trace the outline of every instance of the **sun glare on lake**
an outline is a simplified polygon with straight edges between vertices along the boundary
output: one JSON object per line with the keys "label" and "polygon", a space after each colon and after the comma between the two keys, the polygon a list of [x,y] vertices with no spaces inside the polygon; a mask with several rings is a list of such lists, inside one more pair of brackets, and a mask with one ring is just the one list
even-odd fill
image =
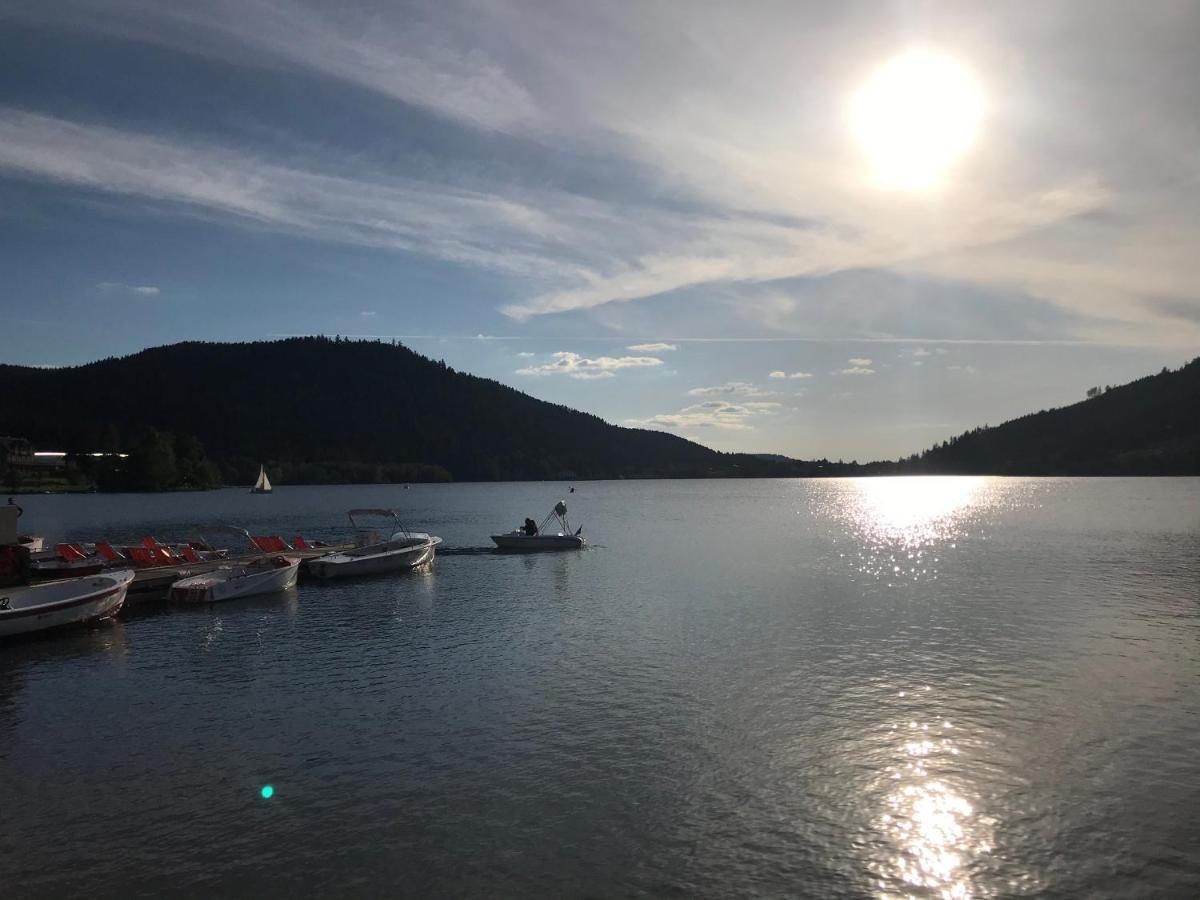
{"label": "sun glare on lake", "polygon": [[983,113],[983,94],[975,77],[963,64],[949,56],[926,50],[912,50],[893,59],[878,69],[850,99],[850,123],[881,184],[908,190],[925,190],[937,185],[950,167],[962,157],[976,139]]}

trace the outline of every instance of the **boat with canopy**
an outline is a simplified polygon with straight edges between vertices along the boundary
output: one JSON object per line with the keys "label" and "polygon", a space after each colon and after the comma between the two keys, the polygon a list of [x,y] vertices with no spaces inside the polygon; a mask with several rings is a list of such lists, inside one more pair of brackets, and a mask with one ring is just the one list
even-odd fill
{"label": "boat with canopy", "polygon": [[379,508],[352,509],[348,514],[355,540],[355,547],[308,560],[305,565],[307,571],[318,578],[329,579],[341,577],[379,574],[414,568],[431,562],[442,539],[422,532],[411,532],[404,526],[395,510]]}
{"label": "boat with canopy", "polygon": [[497,534],[490,536],[499,549],[507,551],[528,552],[580,549],[584,547],[586,542],[581,535],[582,526],[573,531],[567,518],[567,506],[561,499],[539,525],[527,517],[524,525],[504,534]]}

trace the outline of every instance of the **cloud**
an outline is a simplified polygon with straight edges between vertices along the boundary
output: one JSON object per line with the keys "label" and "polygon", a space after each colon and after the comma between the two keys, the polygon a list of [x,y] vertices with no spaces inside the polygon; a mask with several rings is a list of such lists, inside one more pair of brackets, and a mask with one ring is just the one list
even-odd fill
{"label": "cloud", "polygon": [[552,354],[552,361],[539,366],[533,366],[516,370],[516,374],[531,376],[563,375],[577,379],[596,379],[613,377],[616,370],[628,368],[642,368],[660,366],[664,362],[660,359],[649,357],[609,357],[585,358],[576,353],[568,351],[561,351]]}
{"label": "cloud", "polygon": [[[674,40],[678,18],[645,3],[560,4],[533,15],[520,3],[422,4],[418,15],[406,7],[332,8],[312,0],[200,0],[186,4],[152,4],[139,0],[76,0],[68,4],[11,4],[7,14],[277,72],[349,85],[435,114],[483,140],[500,131],[510,139],[492,165],[414,162],[420,182],[393,177],[405,165],[370,165],[369,150],[312,163],[294,144],[269,160],[244,151],[244,142],[204,143],[180,128],[158,138],[0,108],[0,172],[179,205],[195,213],[322,240],[385,248],[513,275],[502,310],[518,319],[635,301],[702,287],[741,292],[760,284],[865,270],[930,276],[1036,298],[1089,321],[1068,326],[1079,339],[1191,343],[1200,336],[1194,248],[1200,241],[1200,187],[1195,178],[1193,97],[1198,64],[1180,36],[1195,31],[1196,14],[1189,4],[1169,4],[1171,12],[1148,18],[1133,4],[1085,17],[1083,3],[1055,4],[1034,16],[1014,15],[1003,4],[969,15],[944,4],[929,13],[933,31],[955,34],[983,80],[1004,85],[1004,101],[989,111],[986,135],[934,194],[908,196],[878,189],[859,155],[846,145],[843,99],[877,58],[881,20],[852,3],[815,18],[809,4],[761,4],[735,12],[718,3],[688,6],[688,41]],[[1129,79],[1111,65],[1112,34],[1128,36],[1121,50],[1139,75]],[[760,89],[775,83],[805,84],[821,102],[796,104],[792,93]]]}
{"label": "cloud", "polygon": [[372,310],[364,310],[359,313],[360,317],[377,317],[377,312]]}
{"label": "cloud", "polygon": [[149,285],[132,285],[115,282],[102,282],[97,286],[100,291],[107,293],[120,293],[145,297],[158,296],[161,292],[160,287]]}
{"label": "cloud", "polygon": [[[421,15],[397,14],[390,18],[380,10],[340,8],[334,17],[325,4],[295,0],[205,0],[184,4],[147,4],[133,0],[75,0],[59,16],[36,5],[13,15],[91,29],[124,39],[161,45],[174,51],[210,57],[241,66],[311,72],[326,78],[333,78],[476,127],[508,132],[535,127],[539,113],[531,96],[484,47],[485,42],[467,37],[461,28],[450,31],[431,8]],[[482,8],[473,14],[478,21],[487,18]]]}
{"label": "cloud", "polygon": [[848,359],[849,367],[843,369],[835,374],[862,376],[872,375],[875,374],[875,370],[871,368],[872,360],[868,358],[856,357]]}
{"label": "cloud", "polygon": [[676,344],[658,342],[656,343],[649,343],[630,345],[625,349],[636,352],[667,352],[679,350]]}
{"label": "cloud", "polygon": [[781,404],[773,402],[733,403],[725,401],[713,400],[685,407],[677,412],[656,415],[646,419],[628,419],[624,424],[636,427],[662,428],[673,429],[714,428],[729,430],[748,430],[754,427],[751,422],[755,417],[774,414]]}
{"label": "cloud", "polygon": [[781,370],[776,370],[769,373],[767,377],[774,379],[806,379],[812,377],[811,373],[797,371],[790,374]]}
{"label": "cloud", "polygon": [[291,162],[287,165],[204,141],[184,141],[40,115],[0,106],[0,173],[171,204],[182,214],[229,219],[245,227],[260,228],[326,241],[416,253],[453,262],[540,279],[568,276],[576,268],[561,258],[560,240],[569,234],[574,198],[559,192],[539,192],[529,204],[501,193],[467,189],[429,176],[421,179],[398,177],[384,171],[360,170],[349,173]]}
{"label": "cloud", "polygon": [[770,396],[772,392],[766,391],[753,384],[744,382],[727,382],[723,384],[714,386],[693,388],[688,391],[689,395],[699,397],[734,396],[745,397],[761,397]]}
{"label": "cloud", "polygon": [[522,351],[515,354],[520,358],[532,358],[536,355],[532,352],[526,351]]}

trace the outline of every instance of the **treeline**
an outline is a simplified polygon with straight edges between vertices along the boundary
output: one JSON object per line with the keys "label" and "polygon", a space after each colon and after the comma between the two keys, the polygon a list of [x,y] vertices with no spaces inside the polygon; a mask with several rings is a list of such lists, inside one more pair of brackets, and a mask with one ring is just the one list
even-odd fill
{"label": "treeline", "polygon": [[669,433],[612,426],[597,417],[534,398],[495,381],[466,374],[393,343],[312,337],[243,344],[187,342],[71,368],[43,369],[0,365],[0,433],[26,437],[43,449],[131,454],[126,462],[75,457],[79,470],[103,488],[153,490],[252,483],[262,462],[276,484],[412,482],[458,480],[564,480],[684,477],[808,477],[872,474],[1200,474],[1200,360],[1120,387],[1088,391],[1088,399],[1072,406],[1039,412],[998,426],[973,429],[902,461],[869,463],[794,460],[781,456],[721,453]]}
{"label": "treeline", "polygon": [[[73,368],[46,370],[0,365],[0,392],[11,401],[0,408],[0,432],[28,437],[38,445],[107,450],[125,434],[147,425],[161,431],[194,435],[220,467],[225,483],[249,484],[264,461],[274,482],[465,480],[519,480],[800,474],[794,462],[720,453],[672,434],[613,426],[597,417],[533,398],[495,381],[466,374],[393,343],[312,337],[243,344],[187,342]],[[102,401],[78,404],[81,396]]]}
{"label": "treeline", "polygon": [[1030,414],[994,427],[985,426],[972,429],[897,464],[881,464],[887,470],[904,474],[1112,475],[1200,475],[1200,357],[1177,370],[1166,369],[1125,385],[1088,389],[1085,400],[1070,406]]}
{"label": "treeline", "polygon": [[[265,463],[272,484],[389,484],[450,482],[454,479],[445,468],[434,465],[409,463],[391,464],[334,461],[312,462],[267,461]],[[227,484],[250,485],[256,480],[260,463],[245,457],[236,457],[220,466]]]}

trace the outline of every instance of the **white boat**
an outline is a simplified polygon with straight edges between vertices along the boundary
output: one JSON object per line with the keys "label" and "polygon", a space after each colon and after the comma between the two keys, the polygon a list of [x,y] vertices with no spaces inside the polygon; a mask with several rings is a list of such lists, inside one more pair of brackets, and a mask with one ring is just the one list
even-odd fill
{"label": "white boat", "polygon": [[210,603],[281,591],[293,587],[296,583],[301,558],[285,556],[270,556],[234,566],[222,566],[212,571],[182,579],[171,584],[169,593],[172,600],[188,603]]}
{"label": "white boat", "polygon": [[265,471],[265,467],[260,464],[260,472],[256,481],[250,490],[251,494],[265,494],[273,492],[273,488]]}
{"label": "white boat", "polygon": [[[584,547],[586,542],[581,535],[582,527],[572,532],[567,516],[567,507],[561,499],[539,526],[527,517],[525,525],[507,533],[491,535],[491,538],[500,550],[523,552],[535,552],[580,549]],[[552,522],[557,523],[557,530],[545,531]]]}
{"label": "white boat", "polygon": [[[432,561],[442,538],[419,532],[410,532],[404,527],[395,511],[387,509],[357,509],[350,511],[349,516],[355,535],[356,546],[348,550],[334,553],[308,560],[305,565],[308,572],[318,578],[329,579],[341,577],[379,574],[415,568]],[[365,524],[372,518],[389,519],[392,524],[389,528],[390,537],[384,539],[380,531]]]}
{"label": "white boat", "polygon": [[43,550],[44,542],[44,538],[39,535],[20,535],[18,538],[18,543],[31,553],[39,552]]}
{"label": "white boat", "polygon": [[124,570],[88,577],[71,579],[26,587],[0,588],[0,637],[29,633],[57,627],[107,618],[117,614],[125,601],[127,590],[134,577],[133,570]]}

